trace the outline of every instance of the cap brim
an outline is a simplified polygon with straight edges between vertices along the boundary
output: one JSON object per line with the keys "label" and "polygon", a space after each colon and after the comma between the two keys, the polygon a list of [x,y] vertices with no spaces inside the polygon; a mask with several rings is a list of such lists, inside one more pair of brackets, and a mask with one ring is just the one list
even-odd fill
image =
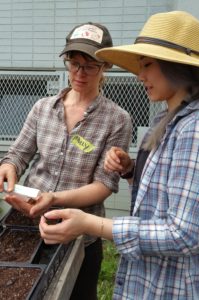
{"label": "cap brim", "polygon": [[94,59],[101,62],[103,61],[95,55],[95,52],[100,49],[89,44],[81,43],[75,43],[77,42],[66,45],[66,46],[59,56],[61,56],[67,53],[67,52],[74,51],[79,51],[85,53],[90,56]]}
{"label": "cap brim", "polygon": [[139,62],[139,56],[145,56],[168,61],[191,65],[199,67],[199,60],[195,54],[191,56],[181,52],[177,50],[172,49],[161,46],[149,44],[143,44],[139,44],[127,45],[107,48],[101,49],[96,52],[96,55],[98,58],[118,66],[137,75],[139,72],[140,65]]}

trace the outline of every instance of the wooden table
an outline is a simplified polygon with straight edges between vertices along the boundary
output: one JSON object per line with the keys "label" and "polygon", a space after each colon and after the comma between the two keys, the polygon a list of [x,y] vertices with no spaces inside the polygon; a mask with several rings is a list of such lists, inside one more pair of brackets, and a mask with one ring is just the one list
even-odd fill
{"label": "wooden table", "polygon": [[77,238],[73,245],[72,249],[69,255],[70,256],[66,255],[63,259],[51,283],[48,288],[47,292],[46,292],[44,297],[43,300],[69,300],[72,291],[78,274],[84,257],[84,243],[82,235],[81,237]]}

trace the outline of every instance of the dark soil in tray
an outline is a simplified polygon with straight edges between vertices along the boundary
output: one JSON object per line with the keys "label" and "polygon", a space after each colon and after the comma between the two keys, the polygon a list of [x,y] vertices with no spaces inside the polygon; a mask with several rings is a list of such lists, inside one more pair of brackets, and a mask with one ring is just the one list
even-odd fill
{"label": "dark soil in tray", "polygon": [[31,259],[34,253],[41,241],[39,232],[35,231],[19,230],[7,229],[1,234],[0,239],[0,261],[13,262],[24,262],[31,261]]}
{"label": "dark soil in tray", "polygon": [[26,216],[20,212],[14,209],[12,209],[5,219],[4,222],[5,225],[9,225],[14,226],[12,225],[27,226],[38,226],[40,219],[40,217],[34,218],[30,218]]}
{"label": "dark soil in tray", "polygon": [[[35,218],[30,218],[26,216],[20,212],[14,209],[13,208],[5,218],[4,221],[4,225],[7,226],[11,226],[28,227],[38,227],[40,220],[40,216]],[[55,224],[59,222],[61,220],[48,220],[48,223],[51,224]],[[57,209],[55,208],[50,208],[53,209]]]}
{"label": "dark soil in tray", "polygon": [[17,267],[19,268],[11,267],[0,267],[0,299],[3,300],[25,300],[33,288],[42,271],[40,268],[29,268]]}

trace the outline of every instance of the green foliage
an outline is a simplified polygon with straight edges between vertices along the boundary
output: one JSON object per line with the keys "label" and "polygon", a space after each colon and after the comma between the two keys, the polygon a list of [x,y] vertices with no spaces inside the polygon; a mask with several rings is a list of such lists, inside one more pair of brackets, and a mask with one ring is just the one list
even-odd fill
{"label": "green foliage", "polygon": [[110,300],[112,299],[113,289],[114,285],[115,275],[117,268],[119,258],[119,254],[118,254],[113,242],[108,241],[104,241],[103,244],[103,249],[104,259],[103,259],[99,278],[98,285],[98,300]]}

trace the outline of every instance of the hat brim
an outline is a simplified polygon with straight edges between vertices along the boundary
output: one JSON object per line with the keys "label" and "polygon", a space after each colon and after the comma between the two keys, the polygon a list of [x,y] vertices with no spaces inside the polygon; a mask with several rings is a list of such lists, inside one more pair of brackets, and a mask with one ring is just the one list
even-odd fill
{"label": "hat brim", "polygon": [[96,56],[101,59],[108,62],[118,66],[135,74],[138,75],[140,67],[139,58],[141,56],[145,56],[154,58],[167,61],[180,63],[183,64],[187,64],[199,67],[199,58],[195,55],[190,56],[177,50],[172,49],[157,45],[148,44],[144,44],[138,43],[140,44],[127,45],[101,49],[96,52]]}
{"label": "hat brim", "polygon": [[74,51],[79,51],[85,53],[90,56],[94,59],[100,62],[104,62],[104,61],[97,57],[95,54],[96,51],[100,49],[89,44],[81,43],[73,42],[75,43],[73,43],[66,45],[64,49],[59,56],[61,56],[67,53],[67,52]]}

